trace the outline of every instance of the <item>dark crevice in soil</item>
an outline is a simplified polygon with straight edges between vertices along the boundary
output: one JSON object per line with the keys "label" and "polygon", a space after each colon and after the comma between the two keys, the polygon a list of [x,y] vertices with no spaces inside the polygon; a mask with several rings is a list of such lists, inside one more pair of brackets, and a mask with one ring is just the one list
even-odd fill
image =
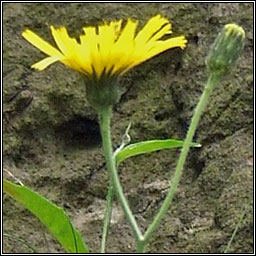
{"label": "dark crevice in soil", "polygon": [[193,180],[196,180],[200,175],[203,171],[205,167],[205,160],[199,158],[200,154],[200,149],[196,148],[191,148],[189,157],[187,161],[188,164],[189,162],[189,167],[191,167],[192,168],[194,172],[193,173]]}
{"label": "dark crevice in soil", "polygon": [[89,149],[102,146],[101,145],[101,137],[99,125],[98,121],[93,119],[88,119],[90,118],[79,116],[75,116],[72,120],[68,120],[68,121],[60,125],[56,130],[56,136],[63,141],[65,147],[76,148],[87,148]]}

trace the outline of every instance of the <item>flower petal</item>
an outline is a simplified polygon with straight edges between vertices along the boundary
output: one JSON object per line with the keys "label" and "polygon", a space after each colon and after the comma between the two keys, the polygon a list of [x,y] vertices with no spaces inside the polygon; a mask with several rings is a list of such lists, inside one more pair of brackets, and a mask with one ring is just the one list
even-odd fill
{"label": "flower petal", "polygon": [[157,55],[162,52],[172,48],[179,47],[182,49],[185,48],[187,40],[186,40],[184,36],[180,36],[178,37],[173,38],[163,41],[157,41],[151,44],[148,44],[145,51],[143,55],[142,54],[140,59],[139,57],[136,62],[133,64],[137,65],[140,63],[145,61]]}
{"label": "flower petal", "polygon": [[41,71],[42,70],[43,70],[49,66],[50,65],[57,61],[60,61],[61,59],[61,57],[56,55],[54,56],[48,57],[32,65],[31,67]]}
{"label": "flower petal", "polygon": [[40,37],[36,34],[30,30],[26,29],[22,34],[23,37],[33,45],[39,49],[43,52],[50,56],[58,55],[61,56],[62,54],[54,47]]}
{"label": "flower petal", "polygon": [[159,15],[152,17],[142,29],[135,38],[136,44],[144,44],[156,33],[166,24],[169,24],[169,21],[165,18],[164,18]]}

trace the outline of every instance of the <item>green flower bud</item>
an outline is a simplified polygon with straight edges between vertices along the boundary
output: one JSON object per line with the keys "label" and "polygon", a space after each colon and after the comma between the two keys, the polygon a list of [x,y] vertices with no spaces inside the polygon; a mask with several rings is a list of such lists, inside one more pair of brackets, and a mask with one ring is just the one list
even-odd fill
{"label": "green flower bud", "polygon": [[211,72],[222,74],[222,75],[226,73],[231,69],[235,62],[238,58],[243,48],[244,41],[245,37],[245,33],[243,28],[235,24],[228,24],[224,26],[224,27],[217,37],[206,59],[206,64],[210,71]]}

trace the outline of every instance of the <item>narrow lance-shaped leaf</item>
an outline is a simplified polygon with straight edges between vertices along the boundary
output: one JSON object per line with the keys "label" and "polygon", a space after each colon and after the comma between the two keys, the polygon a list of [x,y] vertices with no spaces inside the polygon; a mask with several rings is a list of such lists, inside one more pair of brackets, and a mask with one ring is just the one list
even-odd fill
{"label": "narrow lance-shaped leaf", "polygon": [[3,180],[3,191],[9,195],[26,208],[32,213],[44,224],[60,243],[63,247],[68,253],[88,253],[87,247],[84,243],[80,234],[73,226],[70,221],[63,209],[57,206],[42,196],[25,186],[17,185],[7,180]]}
{"label": "narrow lance-shaped leaf", "polygon": [[[130,157],[138,155],[152,152],[165,149],[175,148],[182,147],[184,143],[183,141],[179,140],[169,139],[165,139],[167,140],[152,140],[135,143],[127,146],[115,154],[115,158],[117,166],[121,162]],[[190,147],[201,147],[201,145],[197,143],[191,143]]]}

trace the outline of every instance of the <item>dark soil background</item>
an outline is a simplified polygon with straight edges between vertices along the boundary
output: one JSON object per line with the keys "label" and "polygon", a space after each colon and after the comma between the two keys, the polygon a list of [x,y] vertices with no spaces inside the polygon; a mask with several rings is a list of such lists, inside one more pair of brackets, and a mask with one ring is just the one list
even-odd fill
{"label": "dark soil background", "polygon": [[[200,122],[195,138],[203,146],[190,151],[178,191],[167,215],[150,241],[147,251],[151,253],[221,253],[225,249],[242,213],[246,213],[230,248],[230,253],[253,253],[253,214],[252,210],[253,176],[253,3],[3,3],[3,83],[4,167],[25,184],[65,209],[75,226],[82,234],[92,253],[99,251],[107,186],[107,175],[101,148],[101,138],[96,114],[86,102],[84,81],[79,74],[59,63],[53,65],[41,72],[32,70],[30,66],[46,56],[22,38],[21,34],[27,27],[52,43],[49,25],[65,25],[72,35],[79,35],[83,26],[100,24],[104,21],[129,17],[140,20],[140,27],[151,17],[159,13],[165,16],[172,22],[174,35],[184,34],[189,41],[186,50],[172,49],[142,64],[120,79],[121,99],[115,108],[113,122],[113,137],[115,146],[120,144],[122,135],[131,120],[132,124],[130,134],[133,142],[149,139],[165,139],[169,138],[184,139],[194,108],[203,90],[207,75],[204,61],[210,46],[223,26],[228,23],[237,23],[245,29],[246,38],[244,51],[236,66],[214,92]],[[147,227],[163,200],[179,155],[179,150],[168,150],[129,159],[119,167],[120,177],[133,211],[143,230]],[[24,240],[40,253],[64,252],[61,247],[32,215],[8,196],[4,196],[3,207],[3,222],[4,234],[3,249],[5,253],[30,253],[31,251],[20,239]],[[115,201],[107,252],[135,252],[135,245],[131,230],[125,219],[119,204]],[[5,178],[13,180],[8,174],[4,173]]]}

